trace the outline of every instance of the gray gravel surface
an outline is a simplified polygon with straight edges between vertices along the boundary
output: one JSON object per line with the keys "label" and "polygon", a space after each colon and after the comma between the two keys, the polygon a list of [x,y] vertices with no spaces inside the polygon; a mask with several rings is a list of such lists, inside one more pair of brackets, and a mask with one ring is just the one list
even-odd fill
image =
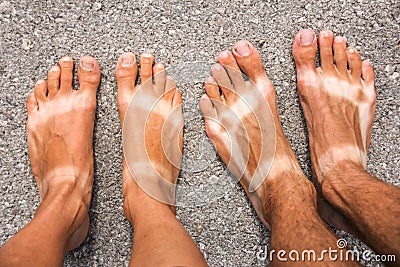
{"label": "gray gravel surface", "polygon": [[[90,209],[91,225],[89,236],[81,247],[69,253],[65,259],[65,266],[123,266],[128,265],[133,231],[123,215],[121,187],[121,137],[116,104],[115,61],[124,50],[137,53],[152,51],[157,59],[172,67],[196,60],[213,64],[219,51],[231,48],[236,41],[247,39],[254,43],[261,53],[266,68],[277,90],[279,111],[286,134],[306,174],[311,177],[306,129],[296,90],[295,70],[291,52],[292,39],[298,30],[309,27],[316,30],[329,29],[343,36],[361,52],[362,57],[371,61],[375,68],[377,77],[377,109],[370,150],[368,168],[371,173],[399,187],[400,155],[399,139],[400,117],[400,61],[399,44],[400,2],[395,0],[270,1],[238,0],[230,1],[212,0],[184,1],[131,1],[127,3],[120,1],[1,1],[0,6],[0,186],[1,190],[0,205],[0,243],[2,244],[30,221],[39,203],[37,188],[29,169],[25,131],[25,101],[36,80],[46,77],[47,70],[66,54],[77,60],[86,53],[98,59],[102,72],[101,85],[99,90],[95,135],[95,177],[92,204]],[[263,266],[268,262],[257,259],[257,252],[268,244],[270,233],[263,228],[240,185],[236,185],[219,200],[201,207],[178,208],[177,216],[204,253],[210,266]],[[202,119],[194,119],[186,123],[185,154],[189,155],[186,160],[196,161],[197,144],[192,138],[205,138]],[[227,179],[220,159],[214,158],[202,172],[182,172],[181,181],[206,181],[213,173],[220,179]],[[368,248],[358,240],[342,232],[336,232],[346,239],[351,246],[362,252]],[[198,100],[203,89],[199,83],[192,87],[192,99]],[[182,83],[181,89],[186,97],[190,89]],[[362,262],[370,266],[378,266],[378,263]]]}

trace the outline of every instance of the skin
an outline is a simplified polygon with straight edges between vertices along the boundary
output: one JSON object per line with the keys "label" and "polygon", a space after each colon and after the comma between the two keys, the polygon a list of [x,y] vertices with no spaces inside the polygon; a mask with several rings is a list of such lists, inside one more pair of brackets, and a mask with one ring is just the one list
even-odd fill
{"label": "skin", "polygon": [[[259,54],[252,44],[246,41],[241,41],[234,45],[232,51],[224,51],[219,56],[217,61],[226,68],[213,68],[212,77],[208,78],[205,87],[206,93],[201,97],[200,107],[205,119],[206,130],[208,135],[213,142],[221,158],[230,169],[231,157],[235,158],[237,154],[226,148],[226,133],[232,125],[224,123],[224,110],[229,109],[242,118],[241,129],[230,132],[240,134],[241,130],[246,130],[252,142],[248,142],[251,151],[245,174],[241,177],[237,177],[248,195],[257,213],[266,226],[271,228],[271,250],[300,251],[312,249],[319,255],[329,247],[335,249],[337,238],[327,227],[317,213],[316,191],[313,185],[303,174],[296,158],[283,132],[277,110],[275,89],[266,74]],[[267,136],[271,128],[264,127],[251,117],[257,116],[257,107],[248,102],[248,105],[256,111],[245,116],[236,110],[246,110],[238,96],[251,90],[259,90],[260,94],[269,105],[275,125],[276,149],[273,162],[267,177],[255,192],[250,192],[249,185],[258,164],[264,167],[267,162],[261,157],[257,148],[258,144],[252,141],[254,136]],[[309,265],[318,265],[322,262],[303,262],[279,261],[274,255],[272,265],[296,264],[300,266]],[[330,265],[358,265],[354,262],[330,262],[328,257],[324,257],[323,263]],[[244,82],[240,71],[244,72],[256,87],[250,86]],[[220,78],[228,76],[231,82],[230,86],[226,86],[226,82]]]}
{"label": "skin", "polygon": [[[366,155],[370,140],[375,108],[374,70],[368,61],[361,61],[360,56],[354,47],[346,48],[346,40],[339,36],[335,37],[331,31],[322,31],[318,37],[318,45],[316,38],[306,45],[301,45],[301,37],[313,39],[316,34],[311,30],[303,30],[296,36],[293,46],[293,53],[296,64],[299,95],[307,123],[310,142],[310,148],[313,170],[325,200],[320,206],[321,214],[330,224],[349,231],[353,233],[365,242],[379,254],[395,254],[398,260],[400,256],[400,229],[399,225],[400,211],[400,190],[396,187],[383,182],[372,176],[365,170],[366,164]],[[321,68],[316,68],[314,63],[318,46],[320,52],[321,62]]]}
{"label": "skin", "polygon": [[[157,174],[174,185],[177,179],[181,160],[182,138],[182,130],[178,127],[170,127],[173,135],[179,144],[178,151],[174,152],[174,148],[162,143],[162,127],[171,113],[178,126],[183,124],[183,118],[180,105],[182,101],[181,95],[173,80],[167,76],[163,65],[159,63],[153,66],[154,58],[150,53],[143,53],[140,58],[141,67],[140,76],[142,83],[135,85],[138,72],[138,65],[134,55],[130,53],[124,53],[117,62],[116,74],[118,86],[118,105],[122,129],[130,134],[123,133],[129,144],[138,147],[145,146],[147,153],[137,152],[134,156],[135,161],[144,162],[149,158]],[[151,194],[147,194],[137,182],[138,180],[146,182],[159,177],[153,177],[153,171],[142,173],[128,167],[128,163],[134,168],[136,162],[129,161],[125,157],[129,151],[125,151],[128,146],[124,146],[124,156],[122,176],[125,215],[134,228],[133,250],[129,266],[207,266],[202,254],[194,242],[175,216],[175,207],[162,202],[154,198]],[[139,103],[142,109],[133,110],[136,115],[146,110],[143,114],[147,114],[147,108],[155,105],[146,121],[146,125],[140,124],[140,117],[133,117],[136,123],[134,127],[145,130],[144,136],[137,130],[132,131],[124,127],[124,123],[129,123],[130,117],[126,114],[133,95],[135,99],[131,104]],[[175,158],[172,163],[167,155],[179,154],[179,158]],[[150,95],[157,94],[158,102],[153,99]],[[164,188],[151,188],[159,192]],[[132,173],[141,175],[141,177],[134,177]],[[154,74],[154,83],[150,80]],[[174,113],[174,109],[179,111]]]}
{"label": "skin", "polygon": [[93,179],[93,154],[92,141],[96,101],[96,93],[100,79],[100,72],[98,64],[94,58],[86,56],[81,59],[78,69],[80,89],[76,91],[72,89],[73,71],[73,62],[71,57],[65,57],[61,59],[58,66],[54,66],[49,72],[47,81],[41,80],[36,83],[34,91],[29,97],[26,104],[28,115],[27,126],[28,146],[32,172],[38,185],[40,195],[42,200],[32,221],[8,241],[4,245],[0,250],[0,261],[3,266],[62,266],[65,253],[81,244],[87,235],[89,224],[88,208],[90,203]]}

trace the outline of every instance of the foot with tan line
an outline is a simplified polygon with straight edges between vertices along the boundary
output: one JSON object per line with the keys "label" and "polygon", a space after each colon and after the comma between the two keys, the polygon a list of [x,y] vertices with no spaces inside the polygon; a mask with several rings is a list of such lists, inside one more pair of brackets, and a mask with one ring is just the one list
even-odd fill
{"label": "foot with tan line", "polygon": [[133,226],[134,230],[133,250],[129,266],[203,266],[207,265],[199,249],[175,216],[174,197],[175,184],[178,176],[182,158],[183,118],[181,103],[182,99],[180,91],[176,87],[175,82],[172,78],[167,76],[164,65],[160,63],[154,64],[153,54],[143,53],[140,58],[140,84],[136,84],[138,69],[138,64],[135,57],[132,53],[125,53],[119,58],[116,69],[116,73],[118,88],[118,105],[123,137],[123,156],[122,177],[125,215]]}
{"label": "foot with tan line", "polygon": [[33,174],[38,185],[40,196],[42,201],[35,214],[34,219],[3,246],[0,251],[0,261],[7,266],[53,266],[62,265],[64,256],[66,252],[79,246],[85,240],[89,226],[88,208],[90,204],[93,179],[93,156],[92,141],[96,103],[96,93],[100,80],[100,72],[98,64],[94,58],[86,56],[80,59],[78,74],[80,90],[73,90],[72,86],[73,76],[73,60],[69,57],[64,57],[60,60],[59,66],[55,66],[48,72],[48,81],[40,80],[36,83],[34,91],[28,98],[27,105],[28,118],[26,127],[27,131],[29,155]]}
{"label": "foot with tan line", "polygon": [[[360,55],[354,47],[347,47],[346,39],[340,36],[336,36],[330,31],[321,31],[317,38],[313,30],[302,30],[296,35],[293,47],[293,54],[296,65],[298,90],[304,114],[307,122],[313,171],[322,190],[323,195],[330,205],[322,201],[319,210],[322,217],[328,222],[336,227],[350,231],[366,242],[379,253],[396,254],[400,258],[400,228],[398,222],[400,215],[400,189],[380,181],[366,172],[367,153],[370,142],[375,105],[374,71],[369,61],[361,61]],[[316,69],[315,64],[317,49],[319,49],[321,66]]]}
{"label": "foot with tan line", "polygon": [[[200,107],[204,117],[207,134],[213,142],[220,156],[230,171],[239,179],[261,220],[266,226],[271,228],[271,249],[276,251],[283,250],[287,252],[295,249],[300,253],[305,250],[312,249],[319,255],[329,247],[336,248],[336,238],[330,231],[318,215],[316,204],[316,191],[312,184],[303,174],[295,156],[284,134],[279,120],[274,87],[266,74],[259,54],[253,45],[246,41],[240,41],[234,45],[232,51],[221,52],[218,58],[219,63],[213,66],[211,70],[212,76],[207,79],[205,86],[206,93],[201,98]],[[278,258],[273,254],[269,254],[274,264],[283,264],[282,257]],[[304,262],[291,259],[286,256],[287,263],[296,264],[304,266]],[[272,154],[267,143],[275,141],[275,150]],[[255,178],[260,186],[251,188]],[[245,81],[242,76],[243,71],[251,81]],[[329,258],[325,257],[322,261],[332,263]],[[319,264],[311,259],[307,264]],[[243,165],[243,159],[248,159]]]}

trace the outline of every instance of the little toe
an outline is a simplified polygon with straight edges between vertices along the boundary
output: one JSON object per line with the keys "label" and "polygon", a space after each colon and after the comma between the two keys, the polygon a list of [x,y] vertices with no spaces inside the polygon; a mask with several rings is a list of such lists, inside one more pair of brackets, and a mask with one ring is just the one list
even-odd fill
{"label": "little toe", "polygon": [[371,64],[368,60],[364,60],[362,63],[362,69],[361,67],[362,74],[362,78],[364,82],[364,89],[367,94],[374,98],[375,98],[375,91],[374,82],[375,76],[373,68]]}
{"label": "little toe", "polygon": [[347,55],[346,40],[344,37],[340,36],[336,36],[334,39],[333,47],[334,53],[334,59],[337,71],[341,74],[343,75],[347,75],[348,71],[347,70]]}
{"label": "little toe", "polygon": [[38,80],[36,84],[35,83],[34,94],[36,99],[39,104],[44,103],[46,100],[47,102],[47,92],[48,94],[47,87],[47,82],[44,80]]}
{"label": "little toe", "polygon": [[26,108],[29,116],[29,113],[33,112],[38,110],[38,103],[35,96],[34,92],[32,92],[28,97],[26,103]]}
{"label": "little toe", "polygon": [[314,31],[310,29],[305,29],[300,31],[299,31],[295,37],[292,49],[293,56],[295,61],[297,72],[305,70],[311,70],[316,71],[315,63],[317,48],[316,36]]}
{"label": "little toe", "polygon": [[349,47],[347,50],[347,55],[348,63],[350,71],[352,78],[356,80],[358,82],[361,77],[361,68],[362,64],[361,63],[361,59],[360,55],[357,50],[353,47]]}
{"label": "little toe", "polygon": [[98,62],[92,57],[88,56],[83,56],[85,57],[82,57],[79,64],[78,73],[78,77],[80,85],[80,87],[79,91],[82,92],[88,91],[91,93],[95,94],[98,88],[100,81],[100,70]]}
{"label": "little toe", "polygon": [[158,95],[160,95],[165,94],[163,93],[167,91],[165,89],[166,83],[166,76],[167,78],[165,67],[162,63],[156,63],[153,68],[154,82],[154,86],[156,91]]}
{"label": "little toe", "polygon": [[206,125],[207,124],[207,120],[211,118],[214,119],[216,119],[216,113],[215,109],[211,100],[207,94],[203,94],[200,100],[200,109],[206,121]]}
{"label": "little toe", "polygon": [[180,91],[181,90],[175,89],[173,100],[173,107],[176,107],[182,104],[182,95]]}
{"label": "little toe", "polygon": [[211,69],[211,73],[216,82],[221,89],[223,95],[225,99],[228,103],[233,100],[234,94],[234,90],[228,75],[224,68],[221,64],[217,63]]}
{"label": "little toe", "polygon": [[205,82],[205,90],[208,97],[214,100],[221,102],[223,101],[221,97],[220,91],[217,83],[213,77],[208,77]]}
{"label": "little toe", "polygon": [[53,66],[48,73],[48,95],[49,99],[53,98],[57,93],[59,89],[60,81],[61,70],[59,66]]}
{"label": "little toe", "polygon": [[319,35],[318,36],[318,41],[320,53],[320,57],[321,67],[325,73],[332,73],[335,69],[334,70],[333,53],[333,33],[334,32],[326,30],[328,31],[321,31]]}
{"label": "little toe", "polygon": [[175,93],[177,89],[176,87],[176,83],[174,79],[170,76],[166,76],[165,92],[163,98],[164,96],[164,99],[172,103],[175,95]]}
{"label": "little toe", "polygon": [[140,59],[140,73],[141,83],[143,84],[147,82],[148,80],[152,78],[153,73],[152,68],[153,70],[154,56],[150,53],[142,53]]}
{"label": "little toe", "polygon": [[[123,99],[127,98],[125,95],[127,94],[130,96],[135,87],[136,80],[137,78],[138,66],[135,55],[131,52],[127,52],[122,54],[119,58],[117,64],[115,73],[117,82],[118,92],[118,96],[120,99],[121,95]],[[128,101],[129,101],[130,97],[128,97]]]}
{"label": "little toe", "polygon": [[225,67],[225,69],[227,72],[231,81],[235,91],[239,92],[244,89],[245,89],[245,83],[243,78],[242,73],[231,51],[224,51],[219,54],[218,58],[218,62]]}
{"label": "little toe", "polygon": [[267,77],[260,55],[255,47],[249,42],[245,40],[243,40],[236,43],[233,47],[233,54],[240,68],[253,82],[257,82],[257,80],[261,79],[265,79],[269,80]]}
{"label": "little toe", "polygon": [[72,91],[73,74],[73,70],[74,64],[72,58],[68,56],[64,56],[60,61],[59,64],[61,69],[60,88],[60,93],[71,93]]}

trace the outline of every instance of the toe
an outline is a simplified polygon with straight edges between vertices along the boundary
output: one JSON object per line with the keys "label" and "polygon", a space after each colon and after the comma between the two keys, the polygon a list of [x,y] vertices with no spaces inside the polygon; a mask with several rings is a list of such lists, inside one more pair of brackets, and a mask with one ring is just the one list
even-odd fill
{"label": "toe", "polygon": [[176,83],[174,79],[170,76],[167,76],[166,79],[165,91],[164,98],[165,99],[168,101],[172,103],[175,95],[176,90]]}
{"label": "toe", "polygon": [[50,99],[54,97],[57,93],[59,89],[60,80],[61,70],[59,66],[53,66],[48,73],[48,96]]}
{"label": "toe", "polygon": [[375,96],[376,92],[375,94],[374,82],[375,76],[373,68],[371,64],[368,60],[364,60],[362,63],[362,78],[364,82],[364,88],[365,92],[369,95],[374,99],[376,98]]}
{"label": "toe", "polygon": [[292,51],[295,61],[297,71],[308,70],[310,69],[315,71],[315,63],[317,48],[316,36],[314,31],[310,29],[304,29],[299,32],[295,37],[293,45]]}
{"label": "toe", "polygon": [[213,77],[208,77],[205,82],[205,88],[207,96],[212,99],[217,101],[222,102],[221,94],[220,93],[219,88],[216,81],[215,81]]}
{"label": "toe", "polygon": [[140,58],[140,73],[141,83],[143,84],[150,79],[151,79],[153,74],[152,71],[154,61],[154,57],[152,54],[148,53],[143,53]]}
{"label": "toe", "polygon": [[29,116],[29,113],[33,112],[38,110],[38,104],[34,93],[32,92],[28,97],[27,99],[26,106],[28,114]]}
{"label": "toe", "polygon": [[233,47],[233,54],[240,68],[253,82],[257,82],[257,80],[262,79],[268,79],[266,75],[262,61],[260,55],[255,47],[249,42],[245,40],[243,40],[236,43]]}
{"label": "toe", "polygon": [[166,79],[167,74],[166,76],[165,66],[161,63],[156,63],[153,68],[154,82],[154,86],[156,91],[158,95],[160,95],[164,94],[165,91]]}
{"label": "toe", "polygon": [[39,104],[45,102],[47,99],[47,84],[45,80],[40,80],[35,84],[34,93],[35,97]]}
{"label": "toe", "polygon": [[123,53],[119,58],[116,68],[116,75],[118,90],[118,96],[125,98],[124,96],[127,92],[131,96],[132,91],[135,87],[138,69],[138,65],[134,54],[129,52],[127,53]]}
{"label": "toe", "polygon": [[334,53],[334,59],[336,67],[338,72],[343,75],[347,75],[347,57],[346,40],[344,37],[340,36],[336,36],[334,39],[333,47]]}
{"label": "toe", "polygon": [[320,57],[321,67],[325,73],[329,73],[334,71],[333,52],[333,32],[331,31],[321,31],[318,37],[318,41],[320,52]]}
{"label": "toe", "polygon": [[233,86],[231,82],[227,73],[221,64],[217,63],[211,69],[211,73],[216,82],[221,89],[223,95],[225,99],[228,103],[233,100],[234,94]]}
{"label": "toe", "polygon": [[228,74],[233,86],[235,90],[235,91],[239,92],[243,90],[245,87],[244,79],[243,78],[242,73],[233,55],[230,51],[224,51],[219,54],[218,59],[219,63],[224,66]]}
{"label": "toe", "polygon": [[357,82],[360,78],[361,76],[361,59],[359,54],[357,50],[353,47],[349,47],[347,50],[347,55],[348,63],[350,71],[352,78],[354,78]]}
{"label": "toe", "polygon": [[59,64],[61,68],[60,90],[60,93],[69,93],[72,91],[73,73],[73,61],[71,57],[65,56],[60,60]]}
{"label": "toe", "polygon": [[180,91],[181,90],[175,89],[175,91],[173,99],[173,107],[174,107],[178,106],[182,104],[182,95]]}
{"label": "toe", "polygon": [[205,119],[213,118],[214,120],[216,117],[216,112],[213,105],[211,100],[207,94],[203,94],[200,100],[200,109]]}
{"label": "toe", "polygon": [[100,81],[100,70],[98,62],[92,57],[88,56],[85,56],[81,58],[79,65],[78,72],[78,76],[80,87],[80,92],[90,91],[90,92],[95,94],[99,85]]}

